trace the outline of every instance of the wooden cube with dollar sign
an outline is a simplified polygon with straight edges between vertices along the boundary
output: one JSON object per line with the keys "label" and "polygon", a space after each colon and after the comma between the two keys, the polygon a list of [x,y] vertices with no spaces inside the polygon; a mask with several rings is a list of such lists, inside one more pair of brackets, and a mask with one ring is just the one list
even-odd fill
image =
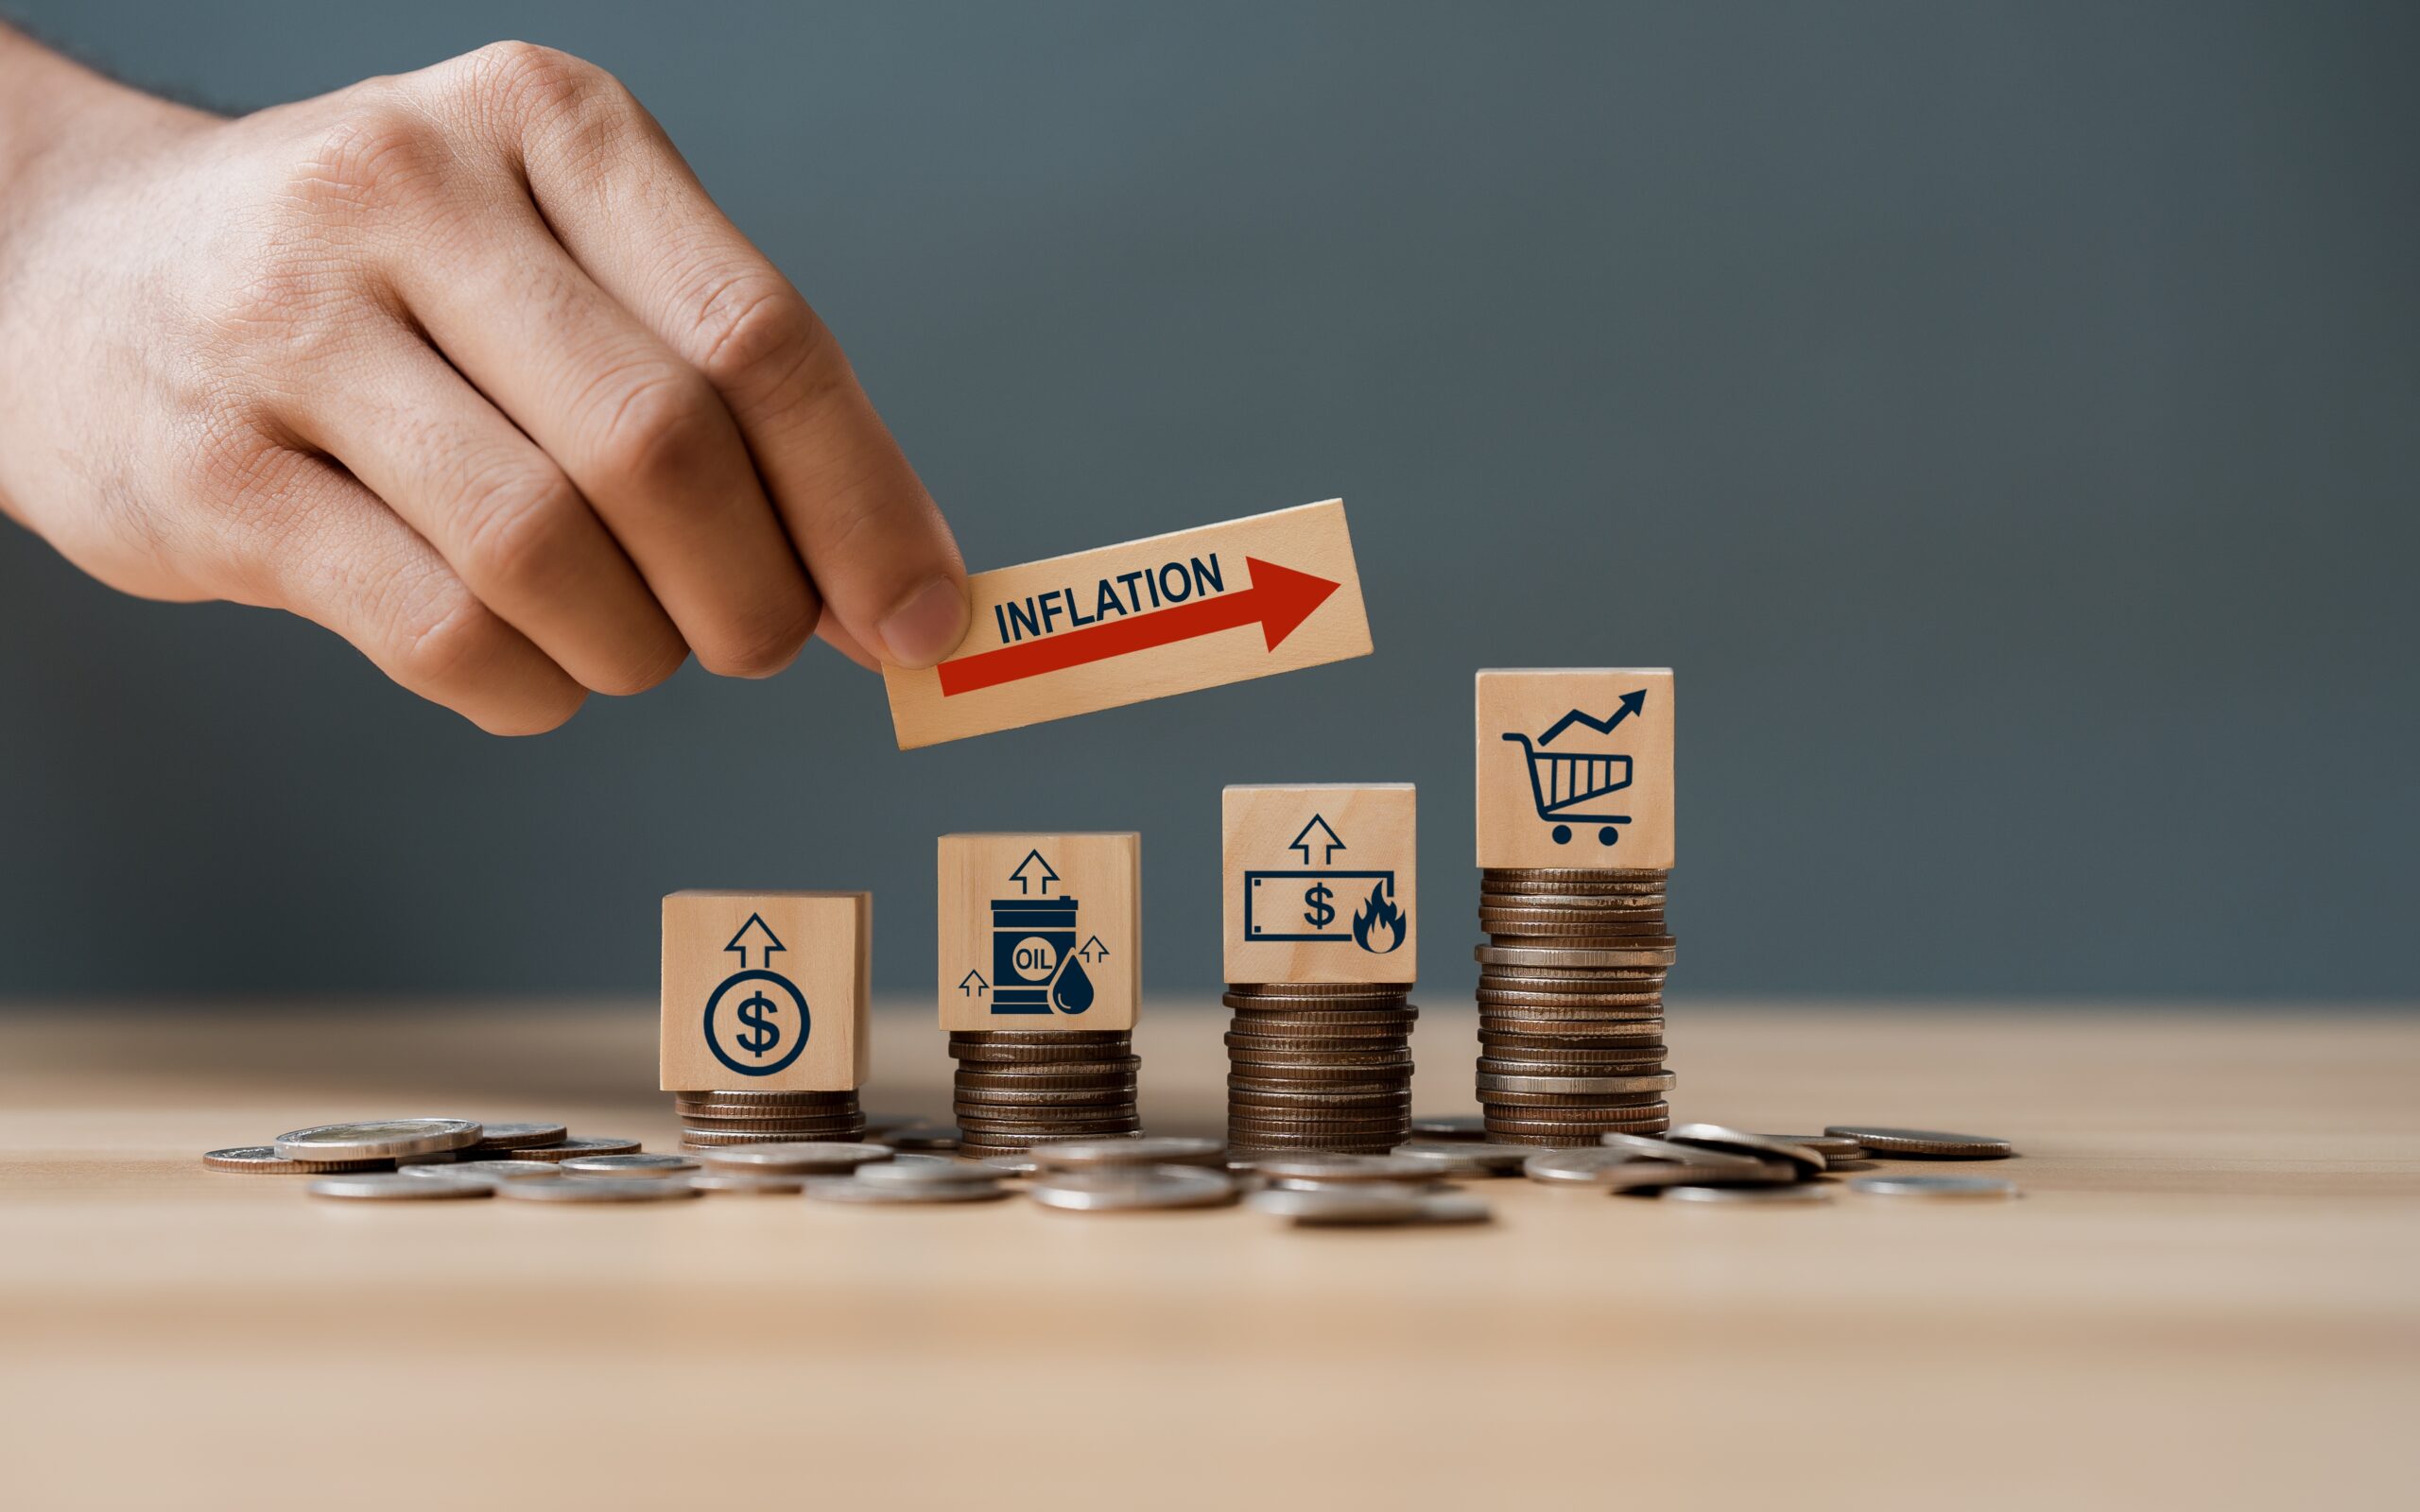
{"label": "wooden cube with dollar sign", "polygon": [[862,1087],[868,1069],[872,895],[861,891],[687,890],[667,895],[663,903],[659,1086],[665,1091],[846,1091]]}
{"label": "wooden cube with dollar sign", "polygon": [[1222,799],[1222,870],[1225,979],[1231,983],[1411,983],[1417,979],[1416,787],[1408,783],[1230,785]]}

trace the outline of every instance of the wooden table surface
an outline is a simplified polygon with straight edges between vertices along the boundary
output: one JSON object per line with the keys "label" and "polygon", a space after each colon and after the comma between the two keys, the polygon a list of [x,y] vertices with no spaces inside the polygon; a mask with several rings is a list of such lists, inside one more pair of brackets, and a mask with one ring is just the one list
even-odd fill
{"label": "wooden table surface", "polygon": [[[653,1091],[653,1018],[634,1007],[498,1005],[280,1011],[86,1007],[0,1016],[0,1503],[12,1507],[531,1506],[723,1508],[743,1498],[886,1508],[1436,1506],[2028,1507],[2410,1504],[2420,1340],[2420,1016],[1783,1005],[1675,1005],[1670,1035],[1682,1115],[1784,1131],[1857,1121],[1971,1128],[2017,1140],[2023,1158],[1976,1169],[2019,1181],[2023,1201],[1962,1207],[1841,1195],[1824,1209],[1704,1209],[1495,1180],[1492,1226],[1427,1231],[1295,1231],[1243,1211],[1084,1218],[1012,1204],[878,1211],[723,1196],[662,1207],[565,1210],[496,1202],[364,1208],[307,1199],[295,1180],[205,1172],[199,1152],[330,1119],[394,1114],[566,1119],[577,1130],[673,1140],[667,1100]],[[1158,1003],[1140,1032],[1147,1121],[1163,1133],[1215,1129],[1221,1086],[1216,1010]],[[946,1062],[925,1013],[879,1013],[873,1108],[946,1114]],[[1472,1014],[1431,1006],[1418,1034],[1423,1110],[1468,1109]]]}

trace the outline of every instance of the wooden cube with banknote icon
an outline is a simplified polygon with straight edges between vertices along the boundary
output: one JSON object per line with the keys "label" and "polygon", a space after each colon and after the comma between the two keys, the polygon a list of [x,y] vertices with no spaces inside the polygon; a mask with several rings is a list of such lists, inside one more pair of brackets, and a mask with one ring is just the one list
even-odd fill
{"label": "wooden cube with banknote icon", "polygon": [[1485,669],[1477,674],[1477,862],[1481,868],[1669,869],[1674,864],[1674,679],[1669,668]]}
{"label": "wooden cube with banknote icon", "polygon": [[659,1087],[666,1091],[830,1091],[861,1088],[868,1071],[872,895],[858,891],[700,890],[670,893],[663,901]]}
{"label": "wooden cube with banknote icon", "polygon": [[941,1028],[954,1032],[1124,1031],[1134,1027],[1140,997],[1139,833],[968,833],[942,835],[938,842],[939,995]]}
{"label": "wooden cube with banknote icon", "polygon": [[1417,979],[1416,788],[1411,783],[1230,785],[1222,796],[1223,967],[1228,983],[1412,983]]}

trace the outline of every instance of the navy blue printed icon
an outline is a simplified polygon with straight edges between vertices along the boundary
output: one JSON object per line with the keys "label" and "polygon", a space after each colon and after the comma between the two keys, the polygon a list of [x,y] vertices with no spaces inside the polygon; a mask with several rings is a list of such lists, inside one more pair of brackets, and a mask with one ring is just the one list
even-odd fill
{"label": "navy blue printed icon", "polygon": [[[771,955],[787,948],[756,913],[752,912],[724,949],[739,955],[742,969],[724,979],[709,996],[703,1014],[703,1031],[709,1049],[722,1065],[740,1075],[762,1076],[779,1073],[797,1059],[810,1038],[813,1021],[806,999],[793,981],[771,969]],[[762,966],[750,969],[750,951],[762,951]]]}
{"label": "navy blue printed icon", "polygon": [[[1347,845],[1322,815],[1314,814],[1288,848],[1300,853],[1305,864],[1303,868],[1247,870],[1244,874],[1245,937],[1251,941],[1293,942],[1348,941],[1372,954],[1391,954],[1408,936],[1408,917],[1395,902],[1395,871],[1339,869],[1327,865]],[[1339,902],[1347,896],[1358,902],[1348,920]],[[1318,867],[1310,866],[1314,848],[1321,850]]]}
{"label": "navy blue printed icon", "polygon": [[1019,896],[991,900],[994,935],[991,1012],[994,1015],[1080,1015],[1092,1005],[1097,992],[1083,963],[1109,954],[1095,936],[1079,951],[1078,899],[1048,896],[1051,885],[1061,880],[1045,857],[1033,849],[1008,878],[1018,885]]}
{"label": "navy blue printed icon", "polygon": [[1620,839],[1619,826],[1632,822],[1632,815],[1582,811],[1598,808],[1608,796],[1631,786],[1634,768],[1631,755],[1571,749],[1545,750],[1577,724],[1606,737],[1626,719],[1642,712],[1647,692],[1642,689],[1625,695],[1614,713],[1601,719],[1574,708],[1534,739],[1523,732],[1503,732],[1500,738],[1522,746],[1538,817],[1552,824],[1551,838],[1560,846],[1573,839],[1572,823],[1598,824],[1598,843],[1610,847]]}

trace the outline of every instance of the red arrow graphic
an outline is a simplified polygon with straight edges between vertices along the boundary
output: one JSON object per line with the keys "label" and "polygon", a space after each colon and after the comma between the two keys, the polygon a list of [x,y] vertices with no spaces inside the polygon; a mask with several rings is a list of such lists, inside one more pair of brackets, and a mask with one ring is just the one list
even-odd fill
{"label": "red arrow graphic", "polygon": [[1049,638],[1010,645],[940,663],[937,670],[943,697],[976,691],[1256,623],[1263,627],[1267,649],[1274,649],[1339,587],[1340,583],[1247,556],[1252,586],[1240,591],[1137,616],[1098,624]]}

